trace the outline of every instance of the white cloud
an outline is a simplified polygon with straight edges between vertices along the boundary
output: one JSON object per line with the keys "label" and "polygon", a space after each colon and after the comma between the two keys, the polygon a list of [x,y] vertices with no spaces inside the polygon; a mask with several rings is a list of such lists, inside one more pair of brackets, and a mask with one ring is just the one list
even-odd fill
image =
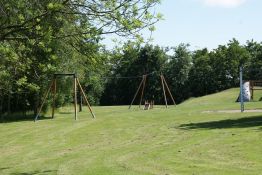
{"label": "white cloud", "polygon": [[233,8],[241,5],[247,1],[245,0],[202,0],[200,1],[204,2],[205,5],[210,6],[218,6],[228,8]]}

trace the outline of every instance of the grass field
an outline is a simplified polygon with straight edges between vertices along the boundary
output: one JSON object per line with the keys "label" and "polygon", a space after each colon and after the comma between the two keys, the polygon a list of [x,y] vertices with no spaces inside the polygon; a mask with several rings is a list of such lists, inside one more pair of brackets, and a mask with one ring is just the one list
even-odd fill
{"label": "grass field", "polygon": [[[97,118],[92,119],[86,108],[79,116],[79,120],[75,122],[71,108],[62,108],[54,120],[48,119],[41,120],[35,123],[31,121],[21,121],[5,123],[0,123],[0,174],[24,175],[63,174],[84,174],[99,175],[103,174],[136,175],[156,174],[163,175],[179,174],[202,175],[209,174],[216,175],[242,175],[257,175],[262,174],[262,113],[205,113],[204,111],[239,109],[239,104],[234,102],[238,94],[238,89],[231,89],[223,92],[203,97],[191,99],[178,106],[167,109],[159,105],[155,109],[148,111],[139,110],[137,106],[128,111],[127,106],[107,107],[94,107]],[[253,102],[246,104],[246,108],[251,109],[262,108],[262,102]]]}

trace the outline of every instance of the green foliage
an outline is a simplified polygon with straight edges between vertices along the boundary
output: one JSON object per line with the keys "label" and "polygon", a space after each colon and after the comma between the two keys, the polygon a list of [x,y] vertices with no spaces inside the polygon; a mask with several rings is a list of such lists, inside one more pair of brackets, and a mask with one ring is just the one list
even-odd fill
{"label": "green foliage", "polygon": [[[144,100],[153,100],[157,103],[163,103],[163,94],[159,77],[161,73],[165,76],[176,102],[180,103],[190,97],[204,95],[238,86],[239,82],[239,66],[245,66],[244,79],[262,79],[262,44],[250,40],[243,46],[235,39],[211,51],[204,49],[189,52],[188,45],[182,43],[173,49],[174,55],[168,55],[170,49],[147,45],[141,46],[145,39],[139,34],[141,30],[146,28],[151,31],[155,30],[154,23],[164,18],[162,15],[154,11],[154,7],[161,2],[157,0],[115,0],[111,1],[61,0],[54,1],[48,0],[39,1],[27,0],[4,0],[1,1],[0,36],[0,114],[21,111],[32,110],[36,113],[38,107],[54,73],[77,73],[82,85],[92,104],[129,104],[144,74],[149,74],[145,88]],[[117,48],[111,52],[105,50],[100,42],[106,34],[115,34],[127,38],[136,39]],[[61,88],[56,103],[58,107],[71,102],[71,95],[72,86],[66,78],[60,80]],[[132,78],[118,78],[116,77],[131,77]]]}
{"label": "green foliage", "polygon": [[209,94],[215,91],[217,89],[216,88],[212,86],[214,79],[213,68],[212,70],[211,61],[209,55],[209,53],[207,49],[202,49],[204,50],[199,50],[194,52],[193,55],[193,65],[191,69],[189,75],[190,73],[189,81],[190,83],[191,93],[196,96],[200,96]]}
{"label": "green foliage", "polygon": [[[245,46],[241,46],[237,40],[235,38],[226,45],[221,45],[216,49],[210,52],[205,49],[196,51],[193,56],[193,66],[190,73],[191,91],[193,96],[198,96],[220,91],[228,88],[235,87],[239,86],[239,67],[242,65],[249,65],[253,58],[252,54]],[[251,77],[247,74],[245,74],[247,81]]]}
{"label": "green foliage", "polygon": [[180,45],[172,49],[174,50],[174,55],[169,57],[169,64],[167,65],[166,72],[166,78],[171,88],[171,91],[175,98],[177,102],[179,102],[183,101],[189,97],[190,95],[188,79],[189,79],[189,72],[191,68],[192,64],[192,57],[190,52],[188,49],[189,45],[184,44],[180,44]]}
{"label": "green foliage", "polygon": [[[262,50],[261,43],[257,43],[253,41],[247,42],[247,45],[240,45],[236,39],[232,39],[227,45],[221,45],[216,49],[209,51],[206,49],[197,50],[193,52],[188,49],[189,45],[185,44],[181,44],[173,49],[174,55],[168,55],[170,52],[169,48],[164,50],[159,48],[146,45],[145,47],[134,47],[133,43],[128,43],[123,47],[123,52],[115,53],[114,54],[117,61],[113,62],[112,77],[123,76],[137,76],[156,71],[156,74],[151,75],[147,81],[147,85],[145,89],[145,99],[149,100],[154,99],[157,103],[162,104],[163,98],[161,86],[158,75],[162,72],[166,78],[168,84],[174,97],[176,102],[179,103],[193,96],[200,96],[239,86],[239,66],[245,66],[245,72],[244,76],[246,80],[254,79],[261,80],[262,70]],[[129,104],[141,80],[140,78],[135,80],[130,78],[131,79],[116,79],[109,81],[105,90],[102,100],[102,104],[112,105],[113,104]]]}
{"label": "green foliage", "polygon": [[[107,105],[112,104],[129,104],[131,101],[139,84],[142,79],[142,75],[149,74],[146,81],[145,92],[143,101],[146,100],[154,100],[157,102],[163,101],[163,98],[161,88],[161,84],[159,75],[162,72],[167,60],[167,56],[163,48],[156,46],[148,45],[141,47],[138,45],[133,45],[129,43],[125,46],[124,53],[120,54],[119,58],[115,67],[113,65],[112,74],[113,78],[109,80],[104,93],[101,100],[101,104]],[[138,97],[136,102],[139,101]]]}
{"label": "green foliage", "polygon": [[[16,40],[21,38],[26,39],[40,39],[43,37],[59,38],[79,36],[91,38],[100,37],[101,34],[109,34],[114,33],[123,36],[128,36],[128,37],[136,35],[142,28],[150,28],[155,23],[161,19],[161,15],[150,11],[155,6],[161,2],[158,0],[152,0],[148,1],[140,0],[122,0],[106,1],[68,0],[61,0],[55,1],[47,0],[37,1],[33,0],[25,1],[3,0],[0,15],[4,17],[0,19],[0,41],[3,40],[15,39]],[[55,32],[48,36],[46,34],[47,29]]]}
{"label": "green foliage", "polygon": [[[153,24],[159,20],[159,17],[149,11],[160,2],[156,0],[148,1],[121,0],[107,1],[63,0],[52,1],[50,0],[27,0],[1,0],[0,21],[0,77],[1,83],[0,87],[1,95],[1,99],[8,99],[8,103],[4,104],[0,104],[1,109],[0,114],[7,111],[32,110],[36,112],[38,106],[51,78],[53,73],[58,72],[76,72],[85,86],[84,88],[90,97],[92,104],[99,104],[99,99],[103,91],[104,83],[100,77],[107,72],[104,68],[108,66],[108,61],[104,59],[104,51],[100,42],[105,34],[110,34],[114,33],[121,36],[137,37],[141,40],[139,33],[141,29],[152,27]],[[59,105],[71,102],[67,97],[67,93],[72,87],[64,82],[62,94],[58,96],[57,103]],[[27,106],[23,110],[18,106]]]}
{"label": "green foliage", "polygon": [[262,44],[260,43],[258,43],[252,40],[253,41],[248,41],[246,45],[246,49],[247,49],[251,56],[251,58],[249,62],[245,64],[244,65],[246,70],[244,72],[244,78],[247,78],[251,80],[261,80],[262,78]]}
{"label": "green foliage", "polygon": [[239,67],[244,64],[248,61],[250,56],[249,55],[248,51],[242,46],[241,47],[239,43],[237,40],[233,39],[233,40],[229,42],[227,46],[219,46],[217,49],[210,53],[211,65],[215,75],[216,75],[214,83],[214,87],[216,85],[218,90],[223,90],[232,87],[237,86],[239,82],[238,78],[239,76]]}

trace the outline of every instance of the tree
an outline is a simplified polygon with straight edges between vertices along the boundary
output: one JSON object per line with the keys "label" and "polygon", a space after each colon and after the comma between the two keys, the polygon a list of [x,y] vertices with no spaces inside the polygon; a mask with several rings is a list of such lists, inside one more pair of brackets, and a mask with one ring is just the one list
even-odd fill
{"label": "tree", "polygon": [[209,54],[210,56],[211,62],[211,66],[214,73],[213,72],[214,85],[212,85],[216,87],[217,91],[219,91],[232,87],[238,86],[239,82],[239,67],[249,61],[249,54],[245,48],[245,47],[241,46],[237,40],[234,39],[228,43],[227,46],[220,46]]}
{"label": "tree", "polygon": [[[17,1],[13,0],[4,0],[0,2],[0,51],[2,62],[0,69],[0,78],[7,80],[9,79],[13,81],[1,85],[1,91],[5,88],[11,89],[1,95],[10,102],[11,107],[11,103],[26,104],[27,109],[36,109],[44,90],[48,83],[47,79],[55,72],[77,72],[80,77],[89,77],[84,82],[87,88],[92,84],[92,90],[87,92],[94,95],[91,97],[99,96],[90,101],[97,103],[103,88],[102,80],[98,78],[101,74],[97,71],[104,69],[107,63],[104,59],[103,52],[100,42],[103,36],[113,33],[122,36],[128,36],[132,38],[139,38],[139,31],[145,28],[153,29],[152,25],[160,19],[161,15],[154,13],[151,8],[160,2],[156,0],[145,1],[141,0],[121,0],[107,1],[101,0],[97,1],[89,0],[59,0],[55,1],[47,0],[30,0],[26,1],[22,0]],[[88,72],[94,71],[95,77],[90,78]],[[10,107],[5,106],[4,110]],[[23,96],[21,92],[26,92]],[[62,103],[64,100],[58,100]]]}
{"label": "tree", "polygon": [[[161,18],[161,14],[156,14],[150,9],[160,2],[159,0],[121,0],[107,1],[101,0],[97,1],[89,0],[60,0],[56,1],[46,0],[30,0],[26,1],[4,0],[1,3],[1,8],[0,12],[2,17],[0,20],[0,41],[7,40],[30,39],[35,39],[45,37],[46,32],[40,33],[35,32],[43,29],[41,28],[49,28],[51,33],[50,36],[53,38],[60,38],[77,36],[94,37],[106,34],[116,33],[117,35],[124,36],[137,35],[140,30],[144,28],[149,28],[152,30],[152,25]],[[46,22],[53,19],[57,23],[45,26]],[[66,23],[71,25],[70,27],[62,28]]]}
{"label": "tree", "polygon": [[180,45],[172,49],[174,50],[174,55],[170,57],[165,73],[167,81],[170,82],[170,86],[172,90],[171,90],[177,102],[181,102],[189,97],[189,83],[188,85],[189,72],[191,68],[192,64],[192,58],[191,53],[188,49],[189,45],[187,44],[180,44]]}
{"label": "tree", "polygon": [[212,77],[213,77],[211,64],[209,56],[209,53],[207,49],[201,49],[203,50],[198,50],[194,52],[193,57],[193,65],[190,71],[189,78],[191,94],[193,96],[199,96],[206,95],[212,92],[213,92],[211,86],[212,88],[212,84],[213,80]]}
{"label": "tree", "polygon": [[164,49],[157,46],[147,45],[143,47],[137,45],[133,45],[129,43],[125,46],[124,52],[120,57],[119,62],[118,60],[117,65],[113,65],[113,71],[112,78],[107,85],[104,93],[101,100],[101,104],[104,105],[130,104],[133,97],[138,86],[142,79],[142,75],[151,73],[147,78],[144,94],[144,99],[151,100],[155,100],[156,103],[160,103],[163,102],[162,97],[163,97],[162,92],[160,79],[159,74],[162,72],[167,60],[167,56]]}
{"label": "tree", "polygon": [[250,55],[250,61],[247,63],[242,65],[245,67],[244,72],[244,78],[248,80],[261,80],[262,78],[262,44],[256,42],[252,40],[251,41],[247,41],[246,48]]}

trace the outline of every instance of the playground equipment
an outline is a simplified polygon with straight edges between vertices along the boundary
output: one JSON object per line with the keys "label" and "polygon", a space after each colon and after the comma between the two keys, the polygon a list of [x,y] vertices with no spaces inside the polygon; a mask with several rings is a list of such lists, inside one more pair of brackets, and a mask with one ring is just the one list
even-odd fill
{"label": "playground equipment", "polygon": [[[250,82],[248,81],[244,81],[242,88],[244,89],[242,89],[243,95],[242,93],[243,97],[243,101],[245,102],[249,102],[251,99],[250,86]],[[236,102],[240,102],[240,95],[239,95],[236,101]]]}
{"label": "playground equipment", "polygon": [[[140,98],[139,109],[141,106],[144,93],[145,86],[148,74],[147,75],[143,75],[142,78],[142,79],[136,92],[133,98],[129,107],[129,109],[131,108],[140,90],[141,90],[141,94]],[[167,90],[167,91],[172,100],[173,104],[176,105],[175,101],[168,86],[166,81],[163,75],[161,73],[160,78],[162,86],[163,93],[164,97],[165,103],[166,108],[168,108],[166,93],[166,88]],[[145,102],[145,106],[144,109],[147,110],[153,107],[154,103],[155,102],[151,101],[152,104],[149,103],[147,99]]]}
{"label": "playground equipment", "polygon": [[251,97],[252,101],[254,98],[254,91],[258,90],[262,90],[262,80],[249,80],[250,85]]}
{"label": "playground equipment", "polygon": [[145,103],[144,110],[146,110],[153,109],[154,105],[154,101],[150,101],[150,102],[146,100]]}
{"label": "playground equipment", "polygon": [[249,100],[252,99],[253,101],[254,97],[254,91],[258,90],[262,90],[262,81],[260,80],[252,80],[244,81],[243,78],[243,73],[244,71],[248,71],[252,73],[251,75],[255,74],[254,73],[254,71],[258,72],[260,76],[257,76],[257,79],[261,79],[258,77],[261,77],[261,69],[253,68],[246,68],[240,67],[239,71],[240,89],[240,94],[238,100],[239,103],[240,101],[240,108],[241,112],[244,112],[245,108],[244,103],[246,100],[246,94],[249,94],[245,92],[245,86],[248,85],[249,87],[249,93],[250,97]]}
{"label": "playground equipment", "polygon": [[77,119],[77,86],[79,87],[81,94],[82,94],[87,105],[93,118],[95,118],[95,116],[93,112],[89,102],[88,101],[87,97],[85,94],[77,76],[75,73],[58,73],[53,75],[53,78],[49,87],[44,96],[43,102],[42,103],[35,118],[35,121],[37,121],[40,114],[43,106],[46,101],[47,97],[51,90],[52,90],[53,101],[52,106],[52,118],[54,118],[55,105],[57,86],[57,77],[62,76],[69,76],[73,77],[74,87],[73,85],[74,93],[74,116],[76,121]]}

